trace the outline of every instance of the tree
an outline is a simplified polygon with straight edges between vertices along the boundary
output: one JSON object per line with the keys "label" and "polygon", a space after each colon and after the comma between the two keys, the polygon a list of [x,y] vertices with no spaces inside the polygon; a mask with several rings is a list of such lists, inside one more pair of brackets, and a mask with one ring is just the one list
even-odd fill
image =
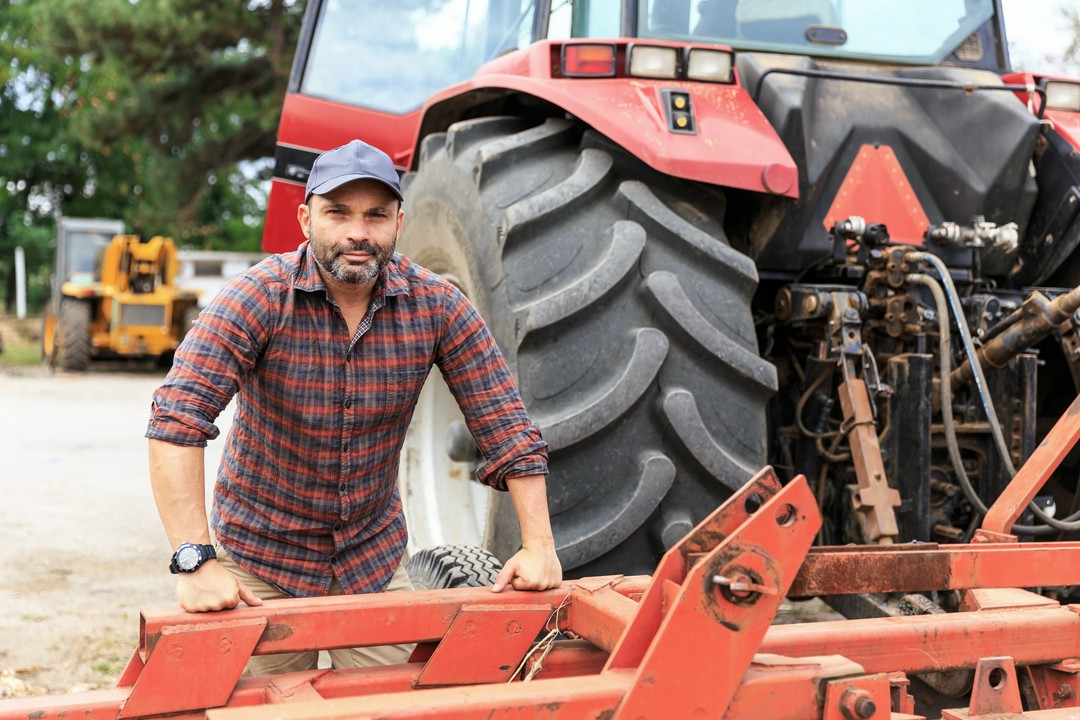
{"label": "tree", "polygon": [[204,205],[217,183],[233,184],[231,196],[242,200],[245,175],[236,172],[237,164],[273,156],[277,126],[304,4],[296,0],[252,0],[248,2],[207,3],[202,0],[98,0],[91,4],[81,0],[40,0],[46,41],[53,53],[88,70],[73,74],[63,85],[71,128],[81,142],[105,154],[119,153],[131,157],[141,199],[128,216],[132,224],[159,227],[164,218],[172,225],[170,232],[183,241],[205,246],[217,232],[217,222],[207,218]]}
{"label": "tree", "polygon": [[57,96],[55,78],[70,71],[60,58],[53,57],[32,39],[42,32],[34,3],[5,0],[0,3],[0,56],[10,60],[0,70],[0,245],[0,274],[8,307],[13,301],[14,281],[11,270],[14,247],[24,247],[31,278],[29,289],[31,307],[41,304],[52,256],[53,219],[62,206],[69,215],[87,214],[120,217],[126,204],[122,194],[97,192],[106,177],[131,175],[131,162],[123,156],[106,157],[83,145],[70,131],[63,104]]}
{"label": "tree", "polygon": [[32,275],[31,304],[39,303],[51,263],[55,220],[59,215],[119,218],[140,235],[167,234],[192,247],[258,249],[263,211],[256,193],[274,150],[277,124],[304,7],[303,0],[250,0],[240,3],[209,3],[187,0],[0,0],[0,56],[9,60],[0,70],[0,279],[10,308],[13,289],[11,262],[14,246],[23,245]]}

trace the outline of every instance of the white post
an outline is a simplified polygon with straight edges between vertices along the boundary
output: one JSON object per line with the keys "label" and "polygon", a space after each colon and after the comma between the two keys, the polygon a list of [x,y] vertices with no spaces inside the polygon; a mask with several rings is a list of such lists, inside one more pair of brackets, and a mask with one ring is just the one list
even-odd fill
{"label": "white post", "polygon": [[25,256],[23,248],[20,246],[15,248],[15,265],[17,318],[21,320],[26,318],[26,285]]}

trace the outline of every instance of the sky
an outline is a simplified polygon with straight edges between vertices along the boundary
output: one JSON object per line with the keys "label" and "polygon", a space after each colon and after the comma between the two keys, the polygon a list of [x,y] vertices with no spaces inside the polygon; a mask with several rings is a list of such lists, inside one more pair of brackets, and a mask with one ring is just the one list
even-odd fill
{"label": "sky", "polygon": [[1068,23],[1062,15],[1062,9],[1077,0],[1002,0],[1004,14],[1012,64],[1016,70],[1044,71],[1050,74],[1060,74],[1072,77],[1080,77],[1080,63],[1075,61],[1066,64],[1060,61],[1072,38]]}

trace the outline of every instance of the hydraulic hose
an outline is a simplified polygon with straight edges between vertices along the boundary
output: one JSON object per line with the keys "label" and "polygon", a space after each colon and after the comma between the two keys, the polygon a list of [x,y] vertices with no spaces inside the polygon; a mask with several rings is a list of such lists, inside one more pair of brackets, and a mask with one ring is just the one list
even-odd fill
{"label": "hydraulic hose", "polygon": [[[931,254],[920,252],[907,253],[907,260],[915,262],[926,262],[937,270],[956,321],[966,355],[971,365],[976,388],[991,428],[991,433],[1000,458],[1010,478],[1015,474],[1015,469],[1001,430],[981,365],[978,361],[976,352],[958,294],[947,268],[939,258]],[[948,383],[948,376],[944,375],[942,384]]]}
{"label": "hydraulic hose", "polygon": [[[963,493],[970,504],[983,516],[989,509],[978,495],[964,469],[955,432],[954,418],[952,412],[952,389],[948,380],[951,369],[951,343],[948,308],[949,304],[940,284],[927,275],[911,274],[906,278],[909,282],[927,287],[934,299],[939,326],[939,333],[941,412],[948,451]],[[1061,520],[1057,520],[1048,516],[1032,502],[1028,507],[1047,524],[1034,526],[1016,525],[1012,528],[1014,532],[1037,536],[1053,534],[1059,531],[1080,530],[1080,512]],[[963,337],[968,329],[961,314],[955,313]],[[1010,478],[1015,474],[1010,461],[1008,465]],[[939,273],[944,277],[949,277],[940,266]],[[980,379],[985,388],[985,377]],[[926,255],[920,252],[911,255]],[[977,377],[983,375],[979,370]],[[970,343],[969,333],[966,340]]]}

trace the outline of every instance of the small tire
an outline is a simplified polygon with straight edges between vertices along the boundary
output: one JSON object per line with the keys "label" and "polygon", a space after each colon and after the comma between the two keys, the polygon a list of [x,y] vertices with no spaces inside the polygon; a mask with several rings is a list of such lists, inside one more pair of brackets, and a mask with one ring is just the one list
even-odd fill
{"label": "small tire", "polygon": [[56,363],[63,370],[78,372],[85,371],[89,366],[91,354],[91,327],[92,307],[88,302],[71,299],[66,299],[61,302],[55,345]]}
{"label": "small tire", "polygon": [[432,548],[427,548],[416,553],[406,562],[406,571],[413,585],[418,589],[440,589],[489,586],[493,584],[502,566],[500,562],[494,555],[479,547],[460,545],[443,545]]}

